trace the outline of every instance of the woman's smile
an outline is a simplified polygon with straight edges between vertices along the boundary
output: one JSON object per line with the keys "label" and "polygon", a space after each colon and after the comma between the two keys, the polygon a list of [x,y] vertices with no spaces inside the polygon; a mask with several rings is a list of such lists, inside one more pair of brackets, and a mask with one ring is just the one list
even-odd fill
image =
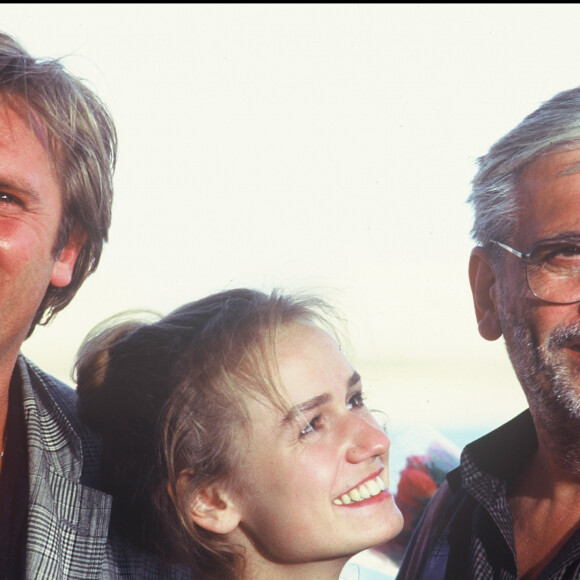
{"label": "woman's smile", "polygon": [[374,498],[381,499],[385,499],[389,493],[380,474],[370,478],[333,500],[333,504],[338,506],[358,504],[367,504],[367,500]]}
{"label": "woman's smile", "polygon": [[388,470],[389,438],[364,403],[364,390],[360,376],[349,363],[336,341],[320,328],[302,324],[292,324],[281,328],[276,345],[276,360],[281,392],[286,399],[289,409],[276,409],[272,405],[250,402],[249,411],[252,428],[249,445],[244,455],[244,467],[251,489],[260,488],[260,495],[245,493],[241,499],[241,527],[248,534],[248,545],[258,546],[265,559],[288,563],[346,559],[360,551],[387,541],[396,535],[402,527],[402,517],[388,489]]}

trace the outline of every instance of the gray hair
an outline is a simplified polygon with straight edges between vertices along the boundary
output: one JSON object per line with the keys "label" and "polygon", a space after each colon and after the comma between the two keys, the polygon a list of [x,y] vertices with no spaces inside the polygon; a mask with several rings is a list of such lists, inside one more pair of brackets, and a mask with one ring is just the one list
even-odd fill
{"label": "gray hair", "polygon": [[529,115],[517,126],[493,145],[487,154],[477,160],[479,168],[472,182],[472,192],[467,201],[474,208],[474,223],[471,234],[478,244],[485,246],[492,240],[508,242],[511,237],[519,216],[520,202],[517,189],[519,177],[523,169],[539,157],[560,150],[569,149],[580,146],[580,87],[559,93]]}

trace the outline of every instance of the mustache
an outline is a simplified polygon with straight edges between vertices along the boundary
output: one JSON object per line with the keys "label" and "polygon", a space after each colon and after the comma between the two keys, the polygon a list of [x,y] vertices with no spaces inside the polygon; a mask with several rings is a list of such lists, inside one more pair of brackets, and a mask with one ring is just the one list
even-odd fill
{"label": "mustache", "polygon": [[572,346],[580,343],[580,321],[579,321],[569,326],[560,327],[553,331],[546,344],[548,350],[564,348]]}

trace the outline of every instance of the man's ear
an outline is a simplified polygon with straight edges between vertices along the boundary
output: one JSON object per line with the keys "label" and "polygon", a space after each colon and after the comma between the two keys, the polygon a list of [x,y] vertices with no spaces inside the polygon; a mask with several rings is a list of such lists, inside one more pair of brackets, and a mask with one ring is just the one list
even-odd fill
{"label": "man's ear", "polygon": [[75,227],[71,233],[66,244],[55,261],[50,282],[54,287],[65,287],[71,282],[74,268],[77,258],[85,243],[87,238],[86,234],[80,227]]}
{"label": "man's ear", "polygon": [[469,275],[478,327],[479,332],[484,339],[492,341],[501,337],[502,333],[497,305],[498,293],[496,271],[486,251],[481,247],[477,247],[472,250],[469,265]]}
{"label": "man's ear", "polygon": [[[227,534],[233,532],[237,527],[240,522],[241,516],[236,503],[228,492],[219,483],[215,483],[204,488],[194,496],[191,499],[189,507],[189,517],[199,526],[209,531],[219,534]],[[177,486],[177,493],[179,494],[181,490],[185,490],[191,477],[191,473],[186,469],[180,474]]]}

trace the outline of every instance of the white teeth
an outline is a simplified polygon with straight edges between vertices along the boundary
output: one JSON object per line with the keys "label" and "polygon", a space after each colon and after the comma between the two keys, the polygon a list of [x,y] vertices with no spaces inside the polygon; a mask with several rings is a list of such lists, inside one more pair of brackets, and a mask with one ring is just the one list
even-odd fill
{"label": "white teeth", "polygon": [[371,494],[369,490],[366,485],[367,484],[361,484],[358,489],[360,490],[361,495],[363,498],[364,499],[369,499],[371,496]]}
{"label": "white teeth", "polygon": [[333,504],[338,505],[347,505],[368,499],[377,495],[387,488],[381,477],[377,476],[375,479],[367,481],[351,491],[347,494],[344,494],[339,498],[333,500]]}

